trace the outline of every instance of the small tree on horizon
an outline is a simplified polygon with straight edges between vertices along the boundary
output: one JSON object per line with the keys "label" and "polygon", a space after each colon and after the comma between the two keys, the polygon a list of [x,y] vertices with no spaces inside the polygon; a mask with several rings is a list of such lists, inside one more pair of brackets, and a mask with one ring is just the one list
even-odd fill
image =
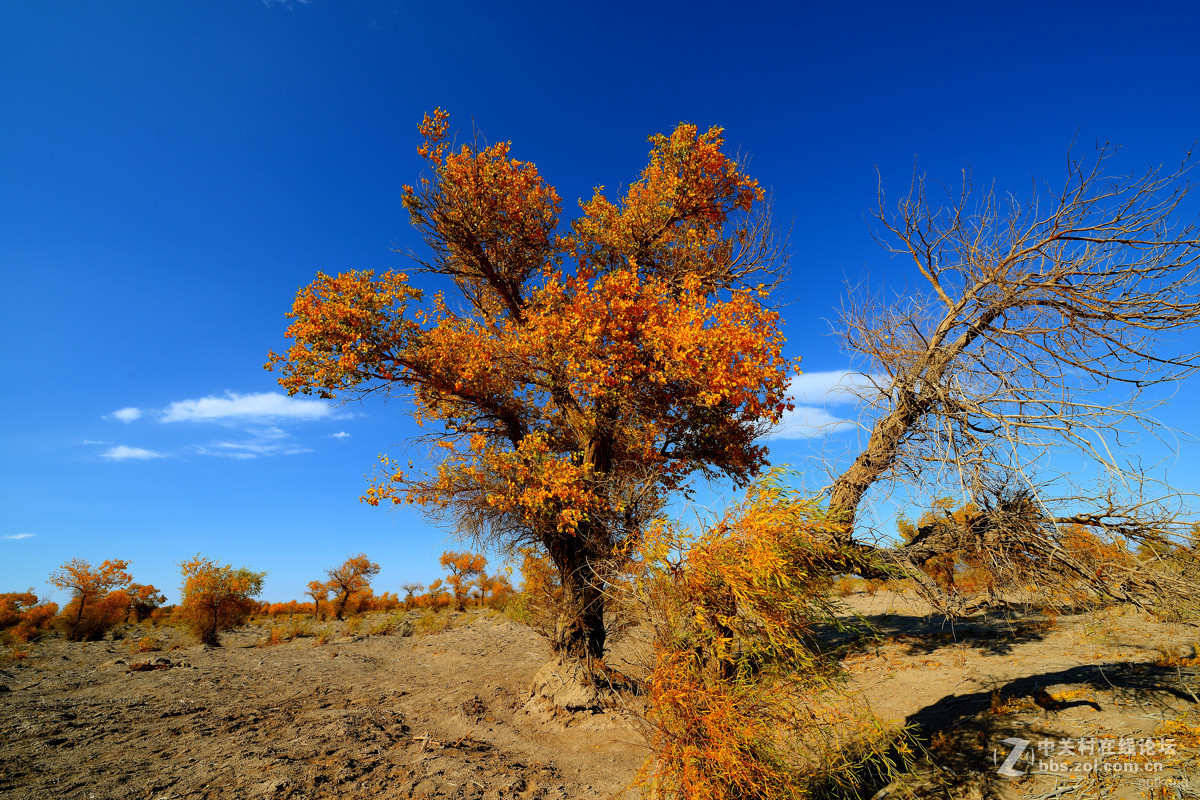
{"label": "small tree on horizon", "polygon": [[370,582],[380,571],[379,565],[369,560],[364,552],[350,557],[338,567],[329,568],[326,572],[328,579],[327,585],[334,594],[334,614],[337,619],[341,620],[348,601],[353,594],[368,591]]}
{"label": "small tree on horizon", "polygon": [[309,581],[305,594],[313,599],[314,603],[314,618],[319,618],[320,606],[320,602],[328,599],[330,588],[328,584],[320,581]]}
{"label": "small tree on horizon", "polygon": [[67,640],[76,641],[102,638],[111,626],[121,621],[124,615],[116,613],[129,607],[127,597],[123,609],[114,608],[118,603],[104,600],[114,591],[124,589],[132,583],[132,577],[127,571],[129,560],[106,560],[96,568],[84,559],[74,558],[49,575],[49,582],[57,588],[70,590],[73,598],[63,610],[60,617]]}
{"label": "small tree on horizon", "polygon": [[449,592],[445,591],[445,583],[440,579],[436,579],[429,584],[423,597],[424,604],[434,612],[439,611],[452,600]]}
{"label": "small tree on horizon", "polygon": [[459,552],[447,551],[441,555],[439,562],[443,568],[451,573],[445,582],[450,586],[453,593],[457,611],[464,611],[466,599],[468,598],[474,578],[482,575],[487,563],[486,558],[481,554],[474,554],[467,552]]}
{"label": "small tree on horizon", "polygon": [[182,598],[178,611],[200,643],[212,646],[220,646],[219,631],[241,626],[257,608],[258,604],[253,598],[261,594],[265,572],[254,572],[246,568],[236,568],[228,564],[222,565],[199,554],[193,558],[180,564],[184,582],[181,590]]}
{"label": "small tree on horizon", "polygon": [[153,611],[166,603],[166,598],[154,585],[145,585],[133,583],[124,590],[129,597],[129,617],[131,622],[141,622],[150,617]]}
{"label": "small tree on horizon", "polygon": [[411,610],[415,603],[417,593],[421,592],[425,588],[423,584],[418,582],[410,582],[402,584],[400,588],[405,592],[404,601],[405,610]]}

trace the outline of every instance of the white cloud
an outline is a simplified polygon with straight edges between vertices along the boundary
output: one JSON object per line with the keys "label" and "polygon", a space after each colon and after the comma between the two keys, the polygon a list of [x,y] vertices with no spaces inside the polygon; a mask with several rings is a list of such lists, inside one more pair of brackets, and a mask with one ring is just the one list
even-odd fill
{"label": "white cloud", "polygon": [[856,401],[855,391],[870,391],[873,386],[871,376],[847,370],[835,370],[833,371],[810,372],[793,377],[789,383],[789,393],[794,397],[797,404],[816,405],[846,403],[852,403]]}
{"label": "white cloud", "polygon": [[312,0],[263,0],[263,5],[269,8],[276,6],[290,9],[296,5],[308,5]]}
{"label": "white cloud", "polygon": [[3,539],[10,540],[22,540],[35,537],[38,534],[30,533],[20,533],[18,534],[13,534],[5,535]]}
{"label": "white cloud", "polygon": [[[789,392],[796,406],[794,410],[785,413],[781,421],[769,435],[774,439],[802,439],[828,435],[853,428],[856,424],[852,417],[856,416],[854,406],[859,401],[856,392],[871,391],[873,384],[869,375],[844,370],[805,373],[790,379]],[[825,408],[830,405],[847,407],[844,414],[832,413]]]}
{"label": "white cloud", "polygon": [[279,393],[238,394],[228,391],[224,397],[211,396],[174,402],[163,411],[159,421],[166,422],[193,421],[228,421],[266,419],[313,420],[331,416],[333,408],[325,401],[298,399]]}
{"label": "white cloud", "polygon": [[781,421],[770,434],[771,438],[782,439],[804,439],[827,435],[851,428],[856,424],[852,420],[831,414],[823,408],[812,406],[797,405],[791,412],[785,412]]}
{"label": "white cloud", "polygon": [[110,417],[118,420],[127,424],[141,417],[144,413],[141,409],[134,407],[127,407],[118,410],[111,413]]}
{"label": "white cloud", "polygon": [[120,445],[109,449],[101,456],[112,460],[144,460],[165,457],[161,453],[141,448]]}
{"label": "white cloud", "polygon": [[351,434],[344,432],[338,432],[330,435],[331,438],[340,439],[346,439],[351,437]]}
{"label": "white cloud", "polygon": [[216,441],[209,444],[195,447],[195,453],[202,455],[241,459],[253,459],[261,456],[288,455],[310,452],[309,450],[296,444],[288,433],[277,427],[247,431],[252,438],[240,441]]}
{"label": "white cloud", "polygon": [[84,439],[82,442],[83,445],[102,445],[108,444],[112,443],[108,441]]}

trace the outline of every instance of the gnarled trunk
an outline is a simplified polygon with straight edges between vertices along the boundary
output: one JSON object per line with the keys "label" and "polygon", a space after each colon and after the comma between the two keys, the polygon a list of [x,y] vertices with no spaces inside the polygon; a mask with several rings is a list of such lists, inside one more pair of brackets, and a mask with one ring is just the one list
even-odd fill
{"label": "gnarled trunk", "polygon": [[582,659],[603,657],[605,642],[604,611],[605,607],[602,582],[596,571],[596,554],[589,548],[586,526],[582,526],[576,535],[547,543],[551,558],[558,572],[563,594],[563,608],[551,645],[557,653]]}
{"label": "gnarled trunk", "polygon": [[925,411],[918,397],[905,391],[895,409],[875,423],[866,447],[855,460],[837,479],[831,487],[829,509],[841,525],[841,544],[848,544],[852,542],[857,509],[868,489],[893,466],[901,443]]}

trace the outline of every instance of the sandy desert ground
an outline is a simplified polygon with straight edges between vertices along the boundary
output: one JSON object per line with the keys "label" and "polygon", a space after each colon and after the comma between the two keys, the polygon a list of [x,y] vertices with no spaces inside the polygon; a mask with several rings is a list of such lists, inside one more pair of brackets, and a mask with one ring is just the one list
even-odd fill
{"label": "sandy desert ground", "polygon": [[[638,796],[630,786],[648,752],[635,726],[618,713],[553,713],[530,699],[530,684],[551,657],[545,642],[531,630],[494,613],[468,612],[449,631],[418,636],[344,634],[321,643],[311,637],[260,647],[267,630],[254,626],[227,635],[220,649],[187,644],[182,633],[165,629],[157,634],[180,649],[134,654],[130,645],[148,631],[129,630],[126,639],[80,644],[49,637],[0,670],[0,796],[19,798],[352,798],[601,798]],[[844,659],[850,678],[883,720],[912,726],[938,766],[924,765],[879,793],[880,797],[1199,797],[1200,668],[1193,649],[1200,632],[1121,608],[1057,619],[1005,610],[951,624],[907,596],[883,592],[847,597],[849,607],[879,628],[877,638],[850,646]],[[1029,742],[1009,777],[997,772],[1013,749],[1006,738]],[[1122,753],[1130,745],[1164,747],[1169,738],[1173,752]],[[1073,756],[1060,753],[1064,740],[1075,742]],[[1068,764],[1068,771],[1049,772],[1051,762]]]}

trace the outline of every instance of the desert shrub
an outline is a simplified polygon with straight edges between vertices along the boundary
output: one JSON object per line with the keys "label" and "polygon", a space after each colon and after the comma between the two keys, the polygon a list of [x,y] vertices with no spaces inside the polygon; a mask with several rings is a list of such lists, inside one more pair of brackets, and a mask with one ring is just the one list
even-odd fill
{"label": "desert shrub", "polygon": [[45,631],[58,612],[58,606],[54,603],[40,603],[31,588],[28,592],[0,594],[0,643],[22,643],[30,641]]}
{"label": "desert shrub", "polygon": [[199,642],[215,646],[219,644],[219,632],[243,625],[258,605],[252,599],[261,592],[265,572],[257,573],[244,568],[234,568],[230,565],[221,565],[199,555],[180,564],[184,581],[179,614]]}
{"label": "desert shrub", "polygon": [[305,617],[293,617],[289,622],[288,633],[294,638],[308,638],[314,635],[312,624],[309,618]]}
{"label": "desert shrub", "polygon": [[435,612],[447,607],[452,601],[451,595],[445,588],[443,581],[439,579],[430,583],[425,593],[419,599],[419,606]]}
{"label": "desert shrub", "polygon": [[504,608],[513,595],[513,587],[507,575],[489,575],[485,573],[479,576],[480,603],[498,611]]}
{"label": "desert shrub", "polygon": [[400,608],[402,606],[402,602],[396,593],[383,592],[385,593],[373,597],[370,610],[377,612],[390,612]]}
{"label": "desert shrub", "polygon": [[856,581],[851,576],[843,576],[838,579],[834,585],[834,590],[839,597],[848,597],[854,593],[856,588]]}
{"label": "desert shrub", "polygon": [[152,585],[143,585],[134,583],[124,590],[129,599],[129,610],[128,621],[132,623],[139,623],[151,617],[154,612],[166,602],[165,596]]}
{"label": "desert shrub", "polygon": [[503,608],[503,614],[512,621],[524,625],[530,625],[532,620],[532,615],[528,607],[526,594],[522,593],[517,593],[507,601]]}
{"label": "desert shrub", "polygon": [[107,560],[95,568],[85,559],[75,558],[49,575],[51,585],[72,591],[72,598],[56,621],[69,641],[99,640],[111,628],[124,620],[129,608],[129,596],[122,590],[132,584],[132,577],[126,572],[129,562],[124,560]]}
{"label": "desert shrub", "polygon": [[0,656],[0,664],[18,661],[28,658],[31,654],[31,648],[27,642],[12,641],[7,647]]}
{"label": "desert shrub", "polygon": [[258,647],[270,646],[294,640],[294,636],[283,626],[275,625],[270,628],[267,637],[257,643]]}
{"label": "desert shrub", "polygon": [[171,624],[176,611],[176,606],[170,605],[154,609],[149,616],[149,620],[152,625],[156,627],[166,624]]}
{"label": "desert shrub", "polygon": [[405,593],[403,600],[403,607],[405,611],[412,610],[419,602],[417,595],[425,588],[424,585],[418,582],[409,582],[402,585],[401,588]]}
{"label": "desert shrub", "polygon": [[417,635],[428,635],[441,633],[455,626],[449,614],[440,614],[432,610],[427,610],[419,615],[413,624],[413,633]]}
{"label": "desert shrub", "polygon": [[315,613],[315,604],[293,600],[284,603],[270,603],[264,604],[265,616],[272,618],[277,618],[281,616],[293,617],[299,615],[310,615]]}
{"label": "desert shrub", "polygon": [[404,614],[388,614],[374,621],[368,631],[370,635],[388,635],[411,636],[414,632],[414,627]]}
{"label": "desert shrub", "polygon": [[130,650],[134,653],[157,652],[163,650],[163,642],[156,637],[147,636],[130,643]]}
{"label": "desert shrub", "polygon": [[652,526],[632,561],[636,569],[635,592],[652,632],[654,663],[646,683],[649,705],[644,722],[654,756],[642,773],[642,789],[660,798],[797,798],[814,794],[856,796],[868,783],[881,781],[908,757],[904,737],[883,727],[839,690],[837,665],[820,654],[812,633],[817,622],[845,630],[828,600],[829,578],[845,560],[831,544],[833,528],[814,502],[782,488],[782,477],[774,472],[751,488],[744,503],[731,510],[718,524],[698,535],[664,524]]}

